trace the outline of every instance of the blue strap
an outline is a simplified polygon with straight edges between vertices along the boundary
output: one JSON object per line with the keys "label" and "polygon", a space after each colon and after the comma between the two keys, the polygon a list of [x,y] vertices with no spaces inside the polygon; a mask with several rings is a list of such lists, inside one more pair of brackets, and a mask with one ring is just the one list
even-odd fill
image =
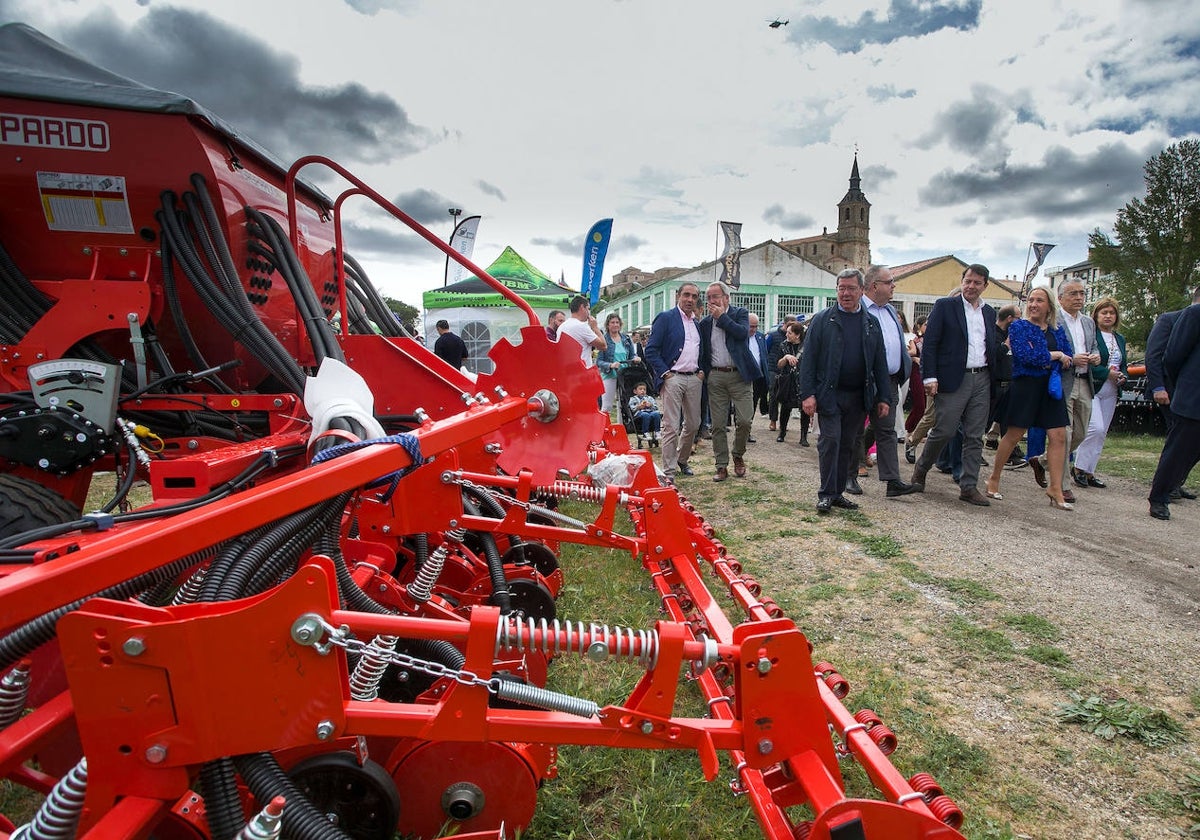
{"label": "blue strap", "polygon": [[410,433],[402,433],[379,438],[345,443],[334,446],[317,454],[313,459],[314,464],[321,463],[367,446],[382,444],[401,445],[412,459],[413,463],[408,467],[383,476],[367,485],[369,489],[387,484],[387,488],[379,499],[384,502],[389,502],[397,487],[400,479],[406,474],[425,462],[421,453],[419,437]]}

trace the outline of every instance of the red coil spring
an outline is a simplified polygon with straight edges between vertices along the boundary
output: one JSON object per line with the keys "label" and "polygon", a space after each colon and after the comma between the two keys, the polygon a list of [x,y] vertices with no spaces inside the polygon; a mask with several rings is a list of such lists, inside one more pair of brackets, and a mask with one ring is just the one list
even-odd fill
{"label": "red coil spring", "polygon": [[856,721],[869,729],[875,726],[882,724],[882,721],[873,710],[865,708],[857,712],[853,716]]}
{"label": "red coil spring", "polygon": [[761,604],[771,618],[776,619],[784,618],[785,614],[782,608],[772,599],[768,597],[760,599]]}
{"label": "red coil spring", "polygon": [[807,840],[811,835],[813,825],[811,821],[805,821],[795,826],[793,830],[793,837],[797,840]]}
{"label": "red coil spring", "polygon": [[895,751],[898,745],[898,740],[894,733],[887,727],[881,723],[868,729],[867,734],[874,742],[880,750],[885,756],[890,755]]}
{"label": "red coil spring", "polygon": [[942,795],[934,798],[929,804],[929,808],[939,820],[948,826],[956,830],[962,827],[964,815],[955,803],[948,796]]}
{"label": "red coil spring", "polygon": [[741,581],[746,587],[749,592],[756,598],[760,596],[762,591],[762,587],[757,580],[749,576],[742,576]]}
{"label": "red coil spring", "polygon": [[912,788],[923,795],[927,803],[931,801],[935,798],[944,795],[944,791],[930,773],[915,773],[908,781]]}
{"label": "red coil spring", "polygon": [[816,672],[821,675],[824,681],[828,687],[839,700],[844,698],[850,693],[850,686],[847,680],[837,672],[833,665],[827,662],[818,662],[814,667]]}

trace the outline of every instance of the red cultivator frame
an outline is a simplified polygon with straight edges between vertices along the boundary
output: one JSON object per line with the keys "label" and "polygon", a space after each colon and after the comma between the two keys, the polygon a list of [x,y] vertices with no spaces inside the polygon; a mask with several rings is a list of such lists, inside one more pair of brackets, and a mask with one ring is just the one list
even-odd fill
{"label": "red cultivator frame", "polygon": [[[341,247],[343,201],[366,195],[498,290],[505,289],[340,167],[322,159],[302,159],[286,173],[196,112],[146,113],[122,100],[78,102],[0,94],[0,111],[23,133],[22,156],[0,169],[3,294],[14,303],[0,327],[0,512],[0,776],[46,797],[36,814],[0,814],[0,837],[179,838],[292,837],[514,837],[531,821],[542,781],[554,777],[558,744],[693,751],[711,781],[725,752],[767,838],[958,838],[962,815],[927,774],[905,780],[887,760],[896,739],[869,709],[852,715],[842,704],[847,684],[730,556],[701,517],[595,408],[600,385],[569,347],[550,342],[527,305],[530,325],[492,350],[497,372],[473,382],[385,323],[372,287]],[[562,543],[622,550],[645,568],[666,616],[636,628],[558,617],[554,600],[571,570],[558,566]],[[612,706],[545,688],[552,660],[569,656],[637,663],[646,671],[626,700]],[[295,175],[309,163],[324,163],[353,185],[333,202],[300,185]],[[111,503],[81,517],[79,508],[96,469],[115,470],[124,481]],[[105,149],[69,149],[44,131],[53,122],[105,130]],[[879,800],[847,799],[838,764],[856,759],[882,794]],[[710,713],[698,719],[676,711],[679,687],[702,692]],[[137,475],[149,481],[154,502],[126,510],[124,492]],[[718,607],[712,587],[728,593],[742,614],[730,618]],[[94,192],[77,207],[71,177]],[[800,822],[788,811],[803,804],[815,817]],[[174,154],[146,155],[147,137]]]}

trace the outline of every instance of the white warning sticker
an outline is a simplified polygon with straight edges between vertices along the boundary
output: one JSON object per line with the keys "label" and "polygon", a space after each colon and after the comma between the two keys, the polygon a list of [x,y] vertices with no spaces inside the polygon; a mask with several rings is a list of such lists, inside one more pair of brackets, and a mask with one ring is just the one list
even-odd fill
{"label": "white warning sticker", "polygon": [[120,176],[49,172],[38,172],[37,177],[42,206],[50,230],[77,232],[116,233],[134,233],[124,178]]}

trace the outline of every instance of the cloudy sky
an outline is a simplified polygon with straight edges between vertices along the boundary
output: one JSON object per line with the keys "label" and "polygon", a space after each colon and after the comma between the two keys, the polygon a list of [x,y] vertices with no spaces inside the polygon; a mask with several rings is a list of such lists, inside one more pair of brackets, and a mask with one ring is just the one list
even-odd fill
{"label": "cloudy sky", "polygon": [[[315,152],[335,158],[445,238],[451,230],[450,206],[483,216],[474,258],[485,266],[509,244],[542,270],[578,286],[584,233],[600,217],[615,218],[605,277],[625,267],[694,266],[715,257],[718,220],[740,221],[743,244],[809,235],[834,226],[855,151],[872,211],[872,258],[893,265],[950,253],[987,264],[997,276],[1022,274],[1030,240],[1057,244],[1046,265],[1065,265],[1085,259],[1087,232],[1111,227],[1117,210],[1143,190],[1143,161],[1174,141],[1200,136],[1200,4],[1190,0],[493,0],[0,0],[0,21],[24,21],[111,70],[192,97],[287,160]],[[365,210],[356,217],[349,244],[385,293],[418,304],[420,292],[442,283],[442,261],[429,247]]]}

